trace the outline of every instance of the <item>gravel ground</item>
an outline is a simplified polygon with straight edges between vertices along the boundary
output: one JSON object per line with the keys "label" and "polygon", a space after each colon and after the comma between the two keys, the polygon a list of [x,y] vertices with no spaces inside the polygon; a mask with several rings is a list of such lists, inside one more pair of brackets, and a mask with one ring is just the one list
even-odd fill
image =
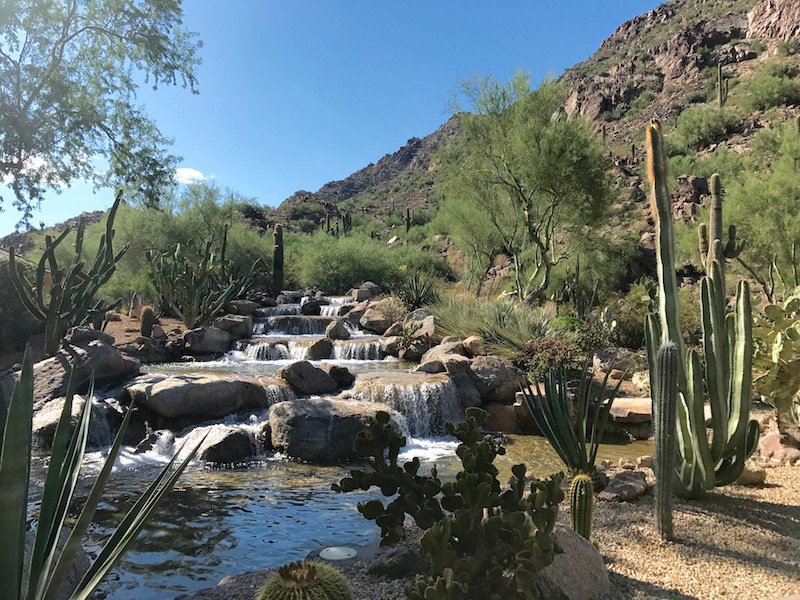
{"label": "gravel ground", "polygon": [[793,467],[769,468],[766,485],[758,487],[727,486],[708,494],[699,501],[675,501],[674,510],[675,543],[662,543],[655,532],[652,494],[628,504],[595,503],[593,541],[604,557],[610,573],[613,589],[607,599],[654,598],[696,598],[705,599],[728,598],[759,598],[774,599],[800,592],[800,469]]}

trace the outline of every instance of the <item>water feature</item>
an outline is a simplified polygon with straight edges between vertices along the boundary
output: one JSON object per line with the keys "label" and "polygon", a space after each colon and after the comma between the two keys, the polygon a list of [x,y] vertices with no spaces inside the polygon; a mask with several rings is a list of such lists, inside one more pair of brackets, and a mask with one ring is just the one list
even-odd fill
{"label": "water feature", "polygon": [[[362,545],[378,541],[379,530],[356,511],[356,503],[377,495],[369,493],[334,494],[329,485],[346,474],[346,468],[311,465],[290,461],[281,456],[263,453],[242,467],[221,469],[192,463],[172,494],[101,589],[101,595],[109,600],[170,598],[215,584],[226,575],[269,567],[304,558],[309,551],[327,545]],[[400,460],[420,456],[425,472],[435,463],[443,479],[453,478],[458,469],[454,440],[442,436],[446,420],[457,420],[463,415],[454,385],[447,376],[408,372],[409,364],[383,355],[380,338],[350,326],[352,338],[334,341],[330,359],[310,362],[342,365],[358,376],[355,386],[339,397],[388,404],[401,414],[410,441]],[[329,314],[313,317],[299,315],[299,304],[260,310],[261,332],[216,361],[151,365],[146,370],[153,373],[232,373],[256,377],[267,390],[270,404],[295,398],[293,391],[273,375],[278,369],[306,356],[308,348],[321,338],[320,334],[347,306],[345,299],[331,299]],[[87,551],[96,552],[138,496],[182,442],[201,437],[209,427],[229,426],[247,430],[256,441],[267,417],[267,411],[222,419],[223,425],[204,425],[180,432],[161,434],[152,450],[138,456],[125,448],[105,493],[88,540]],[[508,480],[513,463],[526,462],[534,475],[543,476],[563,468],[543,437],[507,436],[508,454],[498,460],[502,480]],[[649,444],[601,447],[600,458],[653,454]],[[102,452],[91,452],[86,467],[97,471],[102,461]],[[81,481],[79,495],[86,496],[91,477]],[[34,466],[34,479],[41,481],[43,469],[40,462]],[[40,488],[34,484],[34,499]]]}

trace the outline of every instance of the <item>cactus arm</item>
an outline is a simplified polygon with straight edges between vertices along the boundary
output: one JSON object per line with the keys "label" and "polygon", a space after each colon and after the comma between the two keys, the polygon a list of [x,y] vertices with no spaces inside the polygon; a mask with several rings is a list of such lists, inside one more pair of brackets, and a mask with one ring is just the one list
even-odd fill
{"label": "cactus arm", "polygon": [[725,449],[729,453],[737,446],[744,446],[743,441],[747,434],[752,391],[752,360],[753,356],[752,313],[749,285],[746,281],[740,281],[738,287],[735,313],[731,315],[729,319],[735,330],[733,350],[733,362],[731,376],[730,397],[729,435]]}
{"label": "cactus arm", "polygon": [[728,414],[729,374],[727,344],[728,340],[726,322],[724,292],[720,298],[719,277],[721,266],[718,260],[713,262],[712,277],[705,277],[702,282],[701,309],[703,328],[703,345],[705,357],[705,381],[712,414],[713,439],[711,452],[714,457],[722,457],[728,438]]}
{"label": "cactus arm", "polygon": [[698,234],[699,248],[701,259],[702,265],[706,266],[707,262],[709,249],[708,242],[708,236],[707,227],[705,223],[701,223],[698,227]]}
{"label": "cactus arm", "polygon": [[656,478],[656,492],[655,497],[657,530],[663,539],[673,539],[672,508],[672,490],[674,474],[674,462],[676,451],[676,426],[678,390],[679,358],[677,347],[672,342],[661,346],[657,354],[656,371],[656,386],[653,390],[653,404],[655,420],[655,434],[656,452],[654,470]]}

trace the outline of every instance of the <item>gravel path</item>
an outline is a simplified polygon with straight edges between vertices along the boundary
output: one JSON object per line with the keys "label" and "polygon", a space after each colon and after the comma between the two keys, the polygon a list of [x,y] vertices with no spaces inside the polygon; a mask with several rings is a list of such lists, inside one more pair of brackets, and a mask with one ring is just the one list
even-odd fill
{"label": "gravel path", "polygon": [[689,502],[676,499],[674,509],[675,543],[662,543],[655,532],[652,494],[629,504],[595,503],[593,540],[606,560],[613,587],[609,600],[637,598],[696,598],[705,599],[728,598],[775,598],[800,593],[800,469],[793,467],[768,468],[767,484],[761,487],[727,486],[706,495],[702,500]]}

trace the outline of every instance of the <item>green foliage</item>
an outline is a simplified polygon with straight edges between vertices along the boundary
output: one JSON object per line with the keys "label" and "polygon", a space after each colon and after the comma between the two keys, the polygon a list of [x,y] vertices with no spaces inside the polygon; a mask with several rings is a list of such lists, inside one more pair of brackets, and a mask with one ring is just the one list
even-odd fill
{"label": "green foliage", "polygon": [[499,83],[488,77],[461,82],[460,91],[471,113],[454,106],[462,133],[440,153],[444,175],[440,188],[444,196],[455,200],[444,203],[443,211],[454,210],[456,201],[469,206],[470,221],[463,223],[457,236],[464,251],[481,266],[488,264],[489,252],[502,247],[510,256],[513,264],[515,293],[519,299],[531,302],[543,301],[549,287],[552,267],[570,254],[574,237],[585,236],[587,230],[600,225],[610,204],[609,162],[606,151],[589,124],[581,118],[567,118],[563,111],[564,91],[556,82],[546,81],[536,90],[531,90],[529,77],[518,73],[507,84]]}
{"label": "green foliage", "polygon": [[[659,282],[659,311],[647,317],[646,340],[651,376],[651,389],[658,389],[654,378],[658,348],[664,343],[671,342],[679,348],[679,380],[678,439],[679,459],[674,480],[677,494],[687,497],[696,497],[713,487],[729,484],[736,480],[743,470],[745,461],[755,449],[759,434],[758,422],[749,420],[751,401],[753,339],[749,285],[744,281],[739,281],[734,312],[728,314],[724,270],[725,261],[720,239],[714,240],[711,252],[716,258],[710,273],[702,279],[701,310],[705,364],[701,366],[700,355],[694,350],[685,350],[679,315],[679,299],[676,276],[672,208],[666,181],[666,153],[659,123],[653,122],[647,128],[648,174],[651,187],[651,204],[655,210],[657,222],[657,267]],[[712,438],[709,444],[704,411],[707,398],[711,408]]]}
{"label": "green foliage", "polygon": [[782,305],[772,304],[765,306],[762,314],[756,314],[753,332],[756,350],[754,360],[755,369],[761,374],[754,380],[756,390],[777,409],[779,418],[788,422],[800,425],[800,287],[786,297]]}
{"label": "green foliage", "polygon": [[141,310],[140,315],[140,332],[142,337],[152,337],[153,327],[157,321],[156,315],[153,307],[149,305],[145,305]]}
{"label": "green foliage", "polygon": [[80,221],[76,234],[74,250],[65,267],[56,257],[56,250],[68,234],[67,229],[54,239],[49,235],[45,237],[45,250],[38,262],[35,279],[31,282],[26,275],[26,269],[18,265],[14,249],[9,253],[9,268],[12,283],[21,302],[30,313],[45,325],[45,353],[53,356],[58,350],[61,341],[69,328],[92,323],[98,330],[102,327],[107,311],[114,309],[119,304],[109,305],[102,300],[94,301],[101,286],[111,278],[121,257],[127,251],[127,245],[115,254],[113,248],[114,228],[114,218],[123,196],[119,192],[107,218],[105,234],[101,238],[93,261],[88,268],[83,258],[84,222]]}
{"label": "green foliage", "polygon": [[303,561],[291,563],[278,569],[278,573],[272,576],[259,591],[256,600],[352,600],[353,596],[349,584],[343,575],[336,569],[322,562]]}
{"label": "green foliage", "polygon": [[430,577],[417,576],[414,586],[406,591],[410,600],[434,600],[502,597],[510,600],[537,598],[533,581],[536,573],[553,561],[552,534],[560,502],[565,498],[560,488],[561,474],[525,485],[526,469],[524,464],[514,465],[509,489],[502,490],[494,460],[506,450],[490,436],[480,437],[479,428],[489,415],[478,408],[468,408],[466,420],[457,426],[447,423],[448,432],[460,441],[457,452],[463,466],[453,482],[442,483],[434,466],[429,476],[419,475],[420,461],[415,458],[401,466],[396,460],[406,441],[394,428],[387,413],[380,412],[367,429],[358,434],[354,446],[359,455],[369,459],[370,471],[355,470],[332,487],[336,491],[345,492],[376,487],[385,496],[395,498],[387,505],[378,499],[358,504],[358,511],[381,528],[382,545],[392,544],[405,537],[404,521],[407,514],[425,532],[420,543],[432,566],[433,573]]}
{"label": "green foliage", "polygon": [[800,104],[800,85],[795,68],[789,65],[777,62],[770,62],[761,67],[756,74],[742,83],[737,89],[737,103],[745,110],[749,112],[768,109],[772,107]]}
{"label": "green foliage", "polygon": [[548,334],[549,320],[544,311],[510,299],[489,300],[448,296],[441,299],[429,308],[435,316],[438,332],[443,336],[456,336],[465,337],[473,335],[482,337],[490,350],[513,360],[522,359],[525,355],[530,341]]}
{"label": "green foliage", "polygon": [[594,492],[594,485],[591,475],[580,474],[573,477],[570,484],[570,492],[571,520],[573,529],[586,540],[590,540],[591,533],[592,515]]}
{"label": "green foliage", "polygon": [[[195,92],[200,43],[195,35],[182,27],[183,12],[179,1],[153,3],[145,0],[123,0],[99,3],[83,0],[67,3],[16,2],[5,7],[0,25],[0,98],[0,178],[9,180],[25,223],[31,218],[30,205],[39,200],[47,189],[56,189],[73,180],[86,179],[112,186],[120,186],[156,205],[162,188],[171,187],[178,158],[165,152],[170,143],[141,109],[136,92],[142,80],[153,86],[181,84]],[[91,159],[97,155],[108,158],[109,168],[99,169]],[[145,77],[132,77],[133,68]]]}
{"label": "green foliage", "polygon": [[404,303],[407,309],[412,311],[422,307],[435,303],[439,298],[439,294],[437,281],[431,276],[417,271],[412,271],[405,276],[395,291],[396,296]]}
{"label": "green foliage", "polygon": [[[25,309],[12,283],[9,262],[4,259],[0,259],[0,353],[19,351],[23,350],[26,342],[30,336],[43,331],[43,325]],[[18,260],[17,269],[21,269],[24,276],[30,278],[33,272],[33,265]]]}
{"label": "green foliage", "polygon": [[[13,600],[53,598],[73,568],[73,562],[81,546],[81,540],[89,527],[109,476],[119,453],[131,413],[129,409],[102,468],[76,518],[71,512],[89,432],[92,401],[84,401],[76,425],[71,424],[75,384],[74,372],[70,376],[63,408],[54,436],[49,465],[36,518],[36,534],[32,549],[26,553],[26,534],[29,506],[30,465],[32,458],[33,365],[26,355],[21,374],[8,407],[0,401],[0,482],[0,556],[0,579],[3,583],[3,598]],[[70,597],[77,600],[87,599],[135,539],[156,507],[169,492],[197,451],[198,444],[180,464],[176,455],[128,512],[81,579]],[[64,545],[59,547],[59,539],[69,516],[70,531]]]}
{"label": "green foliage", "polygon": [[688,107],[678,116],[676,129],[670,139],[670,143],[673,148],[672,152],[676,153],[681,149],[699,150],[737,131],[741,125],[742,119],[728,109],[720,109],[704,106]]}
{"label": "green foliage", "polygon": [[561,338],[546,336],[532,338],[525,346],[524,353],[515,357],[518,365],[525,368],[532,378],[542,377],[549,369],[563,367],[573,371],[583,356],[583,351],[575,339],[576,336],[565,336]]}
{"label": "green foliage", "polygon": [[673,534],[672,515],[672,483],[676,450],[676,425],[678,396],[679,360],[678,348],[671,341],[661,345],[658,350],[656,368],[653,379],[657,386],[653,391],[653,406],[655,421],[655,446],[656,452],[654,470],[656,477],[655,505],[657,530],[663,539],[670,540]]}
{"label": "green foliage", "polygon": [[205,324],[220,312],[227,303],[234,299],[242,297],[252,288],[261,266],[260,262],[257,258],[247,273],[240,275],[231,272],[229,263],[226,258],[227,236],[225,234],[218,250],[213,248],[211,240],[207,242],[202,254],[198,255],[189,253],[178,243],[172,252],[157,254],[148,251],[147,257],[150,262],[153,282],[167,308],[172,311],[191,329]]}
{"label": "green foliage", "polygon": [[778,54],[781,56],[791,56],[800,52],[800,41],[796,39],[792,39],[780,42],[777,47]]}

